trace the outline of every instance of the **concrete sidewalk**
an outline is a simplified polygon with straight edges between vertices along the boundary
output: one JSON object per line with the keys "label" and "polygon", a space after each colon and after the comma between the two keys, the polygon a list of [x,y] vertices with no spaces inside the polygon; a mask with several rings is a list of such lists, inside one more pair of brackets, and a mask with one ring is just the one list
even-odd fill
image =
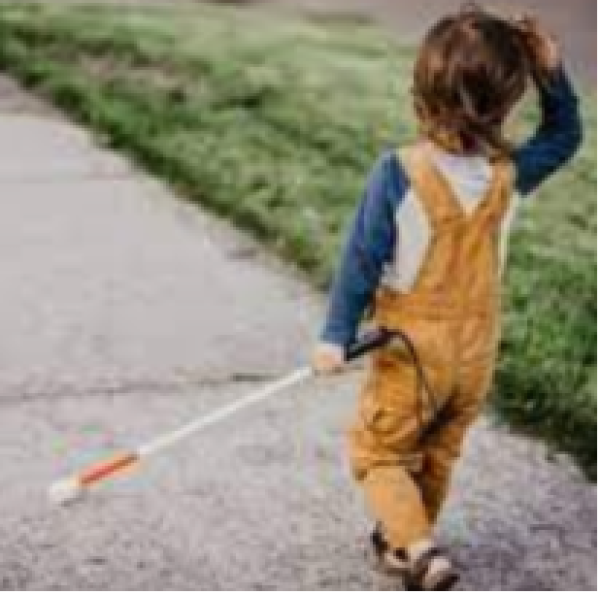
{"label": "concrete sidewalk", "polygon": [[[252,241],[170,195],[163,186],[136,171],[123,159],[94,146],[88,135],[2,79],[0,83],[0,322],[4,337],[0,359],[0,589],[228,589],[395,589],[395,583],[375,572],[365,557],[368,522],[347,475],[343,457],[343,427],[352,409],[358,375],[314,383],[237,417],[149,464],[141,473],[105,486],[86,502],[66,509],[51,509],[44,498],[48,482],[98,456],[145,439],[240,396],[269,378],[289,371],[303,361],[321,317],[322,303],[292,272],[263,253]],[[566,460],[548,461],[545,447],[492,428],[486,420],[473,432],[440,533],[465,567],[465,590],[591,590],[596,588],[596,492]]]}

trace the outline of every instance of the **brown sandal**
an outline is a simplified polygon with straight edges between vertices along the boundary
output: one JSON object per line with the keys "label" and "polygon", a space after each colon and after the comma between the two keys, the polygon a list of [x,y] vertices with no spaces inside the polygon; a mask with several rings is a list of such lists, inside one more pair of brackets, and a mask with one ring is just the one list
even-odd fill
{"label": "brown sandal", "polygon": [[410,561],[406,551],[399,549],[393,550],[384,537],[381,527],[378,524],[371,535],[371,544],[376,557],[381,568],[385,573],[402,578],[405,583],[410,577]]}
{"label": "brown sandal", "polygon": [[432,546],[412,561],[412,565],[410,579],[411,590],[432,591],[438,591],[451,590],[456,584],[459,578],[458,574],[445,554],[440,548]]}
{"label": "brown sandal", "polygon": [[431,546],[420,553],[412,560],[404,549],[392,549],[386,540],[379,523],[371,535],[371,544],[380,565],[385,572],[393,576],[401,577],[407,590],[412,591],[442,591],[451,590],[459,580],[459,576],[446,555],[439,547]]}

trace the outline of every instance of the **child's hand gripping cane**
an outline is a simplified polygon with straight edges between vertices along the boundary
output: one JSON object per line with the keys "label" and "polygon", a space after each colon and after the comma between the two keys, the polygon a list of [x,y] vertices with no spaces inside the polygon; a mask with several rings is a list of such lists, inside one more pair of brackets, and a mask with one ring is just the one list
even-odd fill
{"label": "child's hand gripping cane", "polygon": [[383,329],[376,329],[366,333],[355,343],[345,349],[341,346],[334,344],[325,342],[321,342],[315,347],[312,357],[312,363],[313,369],[316,374],[323,375],[338,373],[344,370],[346,363],[357,358],[370,351],[382,347],[390,341],[393,335],[393,332]]}
{"label": "child's hand gripping cane", "polygon": [[[298,370],[283,378],[276,381],[245,397],[190,422],[182,427],[158,437],[134,450],[119,454],[83,470],[77,474],[58,481],[50,486],[49,495],[52,502],[62,504],[77,500],[86,493],[89,488],[123,471],[137,466],[141,460],[168,448],[201,431],[224,420],[245,408],[263,401],[314,376],[320,369],[307,367]],[[358,358],[367,352],[384,346],[393,336],[385,330],[376,330],[366,334],[354,344],[342,352],[342,364]]]}

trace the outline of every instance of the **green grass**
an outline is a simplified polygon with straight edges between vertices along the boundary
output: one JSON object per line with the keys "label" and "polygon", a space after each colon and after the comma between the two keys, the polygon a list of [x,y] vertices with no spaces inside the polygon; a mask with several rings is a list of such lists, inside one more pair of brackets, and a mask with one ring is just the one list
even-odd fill
{"label": "green grass", "polygon": [[[379,31],[359,22],[279,17],[264,11],[209,6],[162,8],[66,7],[58,4],[41,6],[3,5],[0,9],[0,64],[96,131],[104,142],[128,152],[149,169],[170,181],[182,194],[250,230],[282,256],[300,265],[320,288],[330,280],[343,234],[354,209],[368,170],[383,147],[406,143],[415,137],[409,85],[414,50],[399,46]],[[577,159],[524,206],[512,248],[506,293],[506,329],[494,403],[500,417],[574,455],[591,477],[596,475],[596,274],[595,270],[596,122],[595,97],[585,95],[583,102],[587,139]],[[532,101],[523,112],[518,132],[530,131],[539,117]]]}

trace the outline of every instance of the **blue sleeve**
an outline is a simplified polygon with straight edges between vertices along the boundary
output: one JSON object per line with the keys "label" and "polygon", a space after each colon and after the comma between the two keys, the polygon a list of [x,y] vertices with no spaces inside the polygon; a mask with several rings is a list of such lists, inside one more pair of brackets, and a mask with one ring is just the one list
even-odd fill
{"label": "blue sleeve", "polygon": [[371,302],[382,275],[386,263],[392,261],[396,240],[396,230],[395,217],[397,208],[405,193],[408,182],[394,153],[389,151],[380,158],[371,171],[361,204],[355,217],[332,288],[327,318],[321,337],[323,341],[346,347],[353,341],[365,310]]}
{"label": "blue sleeve", "polygon": [[521,194],[527,194],[539,186],[542,182],[570,159],[576,152],[582,141],[582,125],[578,107],[578,99],[564,68],[560,67],[552,75],[548,81],[538,86],[542,116],[541,122],[534,136],[514,152],[513,156],[517,172],[516,187]]}

